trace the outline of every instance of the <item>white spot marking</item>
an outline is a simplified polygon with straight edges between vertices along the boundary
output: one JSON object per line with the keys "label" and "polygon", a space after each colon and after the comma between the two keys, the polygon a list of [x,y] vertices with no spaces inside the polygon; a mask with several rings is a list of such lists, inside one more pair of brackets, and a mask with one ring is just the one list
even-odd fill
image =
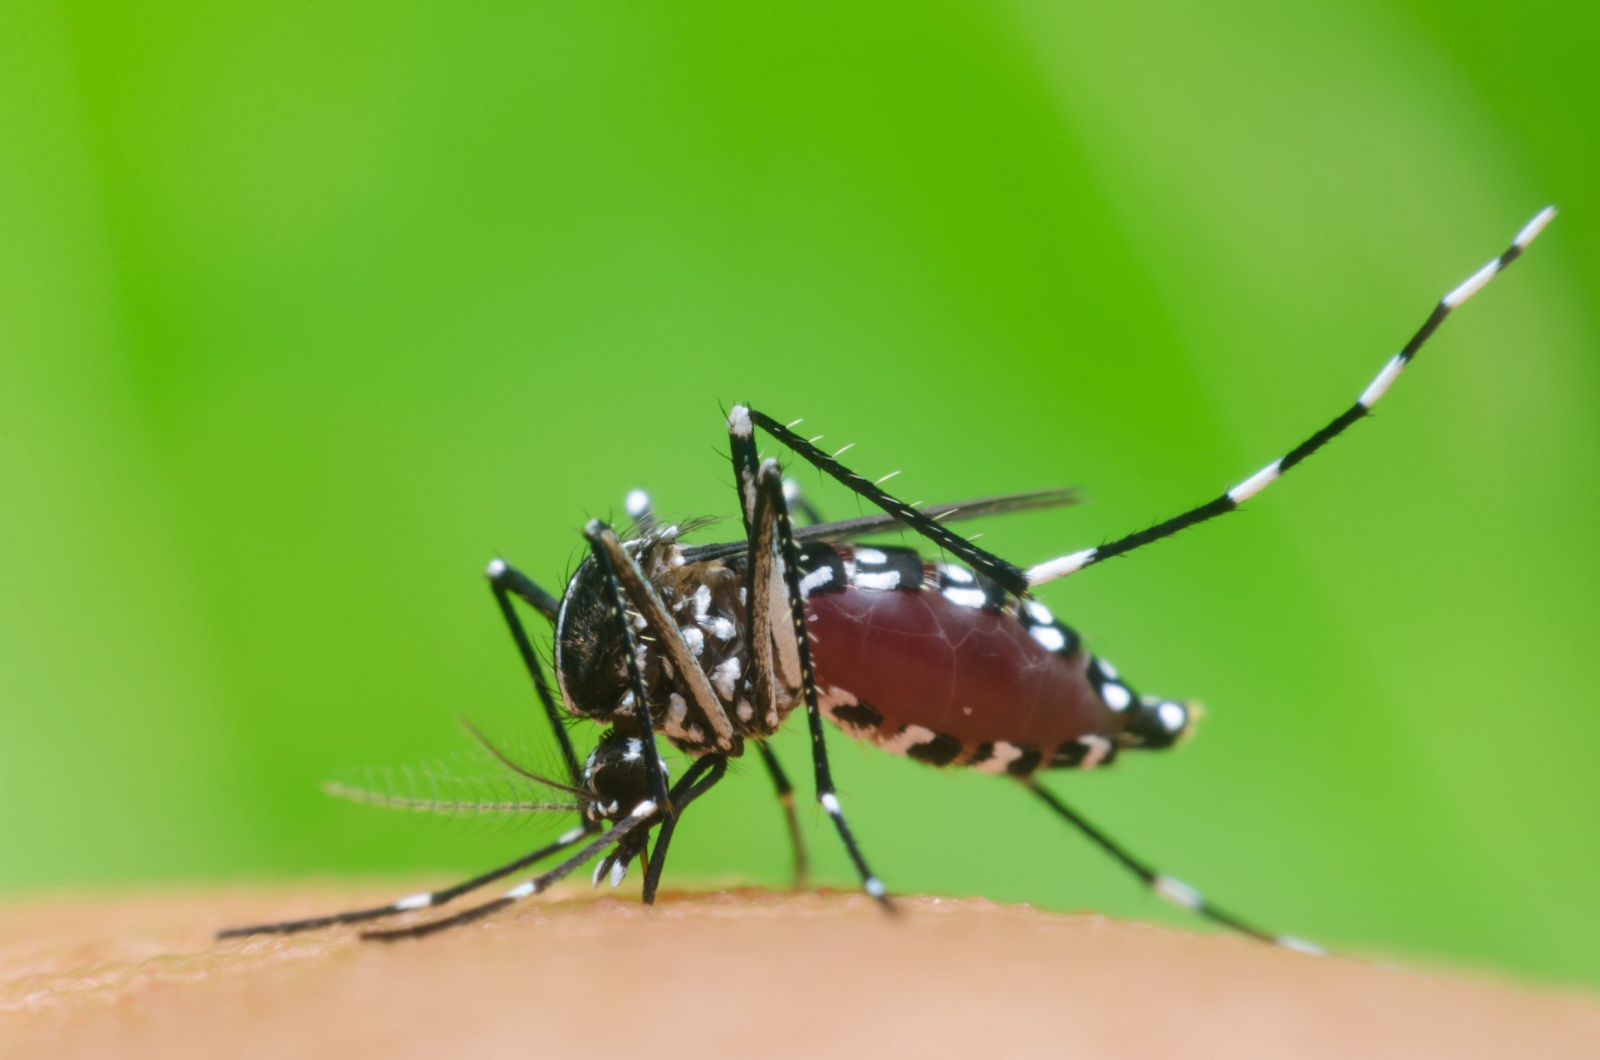
{"label": "white spot marking", "polygon": [[736,715],[742,721],[748,723],[753,719],[754,713],[753,706],[746,700],[741,699],[736,706]]}
{"label": "white spot marking", "polygon": [[1187,723],[1189,715],[1188,710],[1181,704],[1172,701],[1162,702],[1157,709],[1158,719],[1162,725],[1167,731],[1175,733],[1183,730]]}
{"label": "white spot marking", "polygon": [[652,800],[647,799],[638,804],[631,813],[632,818],[642,818],[647,817],[655,813],[658,805]]}
{"label": "white spot marking", "polygon": [[650,499],[648,493],[641,489],[634,489],[627,494],[624,503],[626,511],[630,518],[637,520],[650,510]]}
{"label": "white spot marking", "polygon": [[574,842],[583,837],[586,833],[582,827],[570,830],[559,837],[558,842],[562,844],[569,844]]}
{"label": "white spot marking", "polygon": [[642,756],[643,745],[641,740],[637,738],[630,738],[625,745],[624,761],[636,761]]}
{"label": "white spot marking", "polygon": [[1158,874],[1153,877],[1150,885],[1155,892],[1164,899],[1180,907],[1195,911],[1202,909],[1205,903],[1201,894],[1188,884],[1169,876]]}
{"label": "white spot marking", "polygon": [[1078,742],[1086,748],[1086,752],[1080,763],[1080,768],[1087,769],[1095,768],[1104,761],[1111,751],[1111,744],[1109,740],[1097,735],[1087,735],[1079,738]]}
{"label": "white spot marking", "polygon": [[1274,940],[1279,946],[1299,952],[1315,956],[1328,956],[1327,951],[1321,947],[1307,941],[1291,936],[1284,935],[1278,937]]}
{"label": "white spot marking", "polygon": [[1103,675],[1108,678],[1115,679],[1120,676],[1118,670],[1107,660],[1103,658],[1097,658],[1096,661]]}
{"label": "white spot marking", "polygon": [[749,438],[752,433],[752,425],[748,408],[742,405],[735,405],[730,411],[728,423],[730,432],[739,438]]}
{"label": "white spot marking", "polygon": [[508,569],[508,566],[504,560],[498,558],[491,561],[486,568],[486,576],[492,579],[496,579],[504,575]]}
{"label": "white spot marking", "polygon": [[687,647],[693,655],[698,656],[704,652],[704,634],[699,628],[691,626],[680,627],[679,631]]}
{"label": "white spot marking", "polygon": [[534,881],[528,881],[505,893],[504,897],[508,899],[517,900],[528,897],[536,893],[537,888]]}
{"label": "white spot marking", "polygon": [[394,909],[404,911],[426,908],[433,904],[433,897],[431,893],[419,893],[402,898],[394,903]]}
{"label": "white spot marking", "polygon": [[980,588],[968,588],[948,587],[942,591],[945,598],[959,606],[976,609],[984,607],[988,601],[987,594]]}
{"label": "white spot marking", "polygon": [[704,620],[708,613],[711,601],[711,591],[708,586],[702,584],[696,590],[693,597],[693,603],[695,614],[697,620]]}
{"label": "white spot marking", "polygon": [[867,894],[874,898],[883,898],[886,892],[886,889],[883,883],[877,877],[868,877],[864,882],[864,888]]}
{"label": "white spot marking", "polygon": [[971,584],[975,582],[975,577],[968,569],[952,564],[940,564],[939,569],[948,581],[964,584]]}
{"label": "white spot marking", "polygon": [[1048,650],[1054,652],[1062,650],[1066,645],[1066,639],[1061,630],[1052,625],[1039,625],[1030,627],[1029,632],[1032,638]]}
{"label": "white spot marking", "polygon": [[1406,360],[1397,354],[1391,358],[1358,399],[1358,404],[1369,409],[1381,398],[1406,365]]}
{"label": "white spot marking", "polygon": [[855,586],[862,589],[878,591],[887,591],[896,589],[900,583],[900,572],[895,569],[883,572],[867,573],[857,573],[854,580]]}
{"label": "white spot marking", "polygon": [[619,859],[612,864],[609,876],[609,884],[614,889],[620,885],[625,878],[628,866],[627,863]]}
{"label": "white spot marking", "polygon": [[1038,585],[1078,571],[1091,562],[1098,550],[1094,547],[1052,560],[1028,569],[1026,576],[1029,586]]}
{"label": "white spot marking", "polygon": [[681,694],[674,692],[669,695],[668,722],[680,727],[685,719],[687,706],[686,701]]}
{"label": "white spot marking", "polygon": [[866,547],[856,548],[855,557],[857,562],[873,565],[883,565],[888,561],[885,553],[878,549]]}
{"label": "white spot marking", "polygon": [[1443,298],[1442,303],[1447,309],[1453,309],[1464,303],[1485,286],[1497,273],[1501,267],[1501,262],[1498,257],[1475,273]]}
{"label": "white spot marking", "polygon": [[1132,696],[1128,689],[1120,684],[1108,682],[1102,685],[1101,695],[1107,706],[1114,711],[1122,711],[1132,702]]}
{"label": "white spot marking", "polygon": [[839,816],[841,812],[839,801],[835,795],[830,792],[820,796],[819,801],[826,811],[835,816]]}
{"label": "white spot marking", "polygon": [[964,716],[969,716],[973,713],[973,709],[969,706],[962,706],[961,710]]}
{"label": "white spot marking", "polygon": [[889,739],[880,742],[879,746],[888,753],[905,755],[911,747],[922,745],[935,739],[937,735],[933,730],[917,725],[909,725]]}
{"label": "white spot marking", "polygon": [[1281,459],[1274,461],[1243,482],[1229,490],[1227,495],[1234,504],[1240,504],[1257,494],[1281,475]]}
{"label": "white spot marking", "polygon": [[833,579],[834,569],[830,566],[822,566],[802,577],[799,583],[800,591],[802,596],[807,596],[822,586],[827,584]]}
{"label": "white spot marking", "polygon": [[717,616],[711,618],[705,623],[705,627],[717,638],[724,641],[732,639],[735,635],[736,629],[733,623],[725,617]]}
{"label": "white spot marking", "polygon": [[993,746],[991,757],[973,766],[980,771],[995,774],[1004,773],[1010,764],[1022,756],[1022,750],[1014,745],[1004,742],[996,742]]}
{"label": "white spot marking", "polygon": [[785,500],[791,502],[799,496],[800,490],[798,483],[794,480],[786,477],[782,482],[782,493]]}
{"label": "white spot marking", "polygon": [[721,697],[725,700],[732,701],[741,671],[741,664],[738,656],[732,656],[714,669],[711,675],[711,682]]}
{"label": "white spot marking", "polygon": [[1547,206],[1542,210],[1520,230],[1512,243],[1519,248],[1526,248],[1540,233],[1555,215],[1557,210],[1552,206]]}
{"label": "white spot marking", "polygon": [[1028,600],[1025,605],[1026,611],[1035,623],[1046,625],[1053,624],[1054,620],[1053,613],[1044,605],[1038,601]]}

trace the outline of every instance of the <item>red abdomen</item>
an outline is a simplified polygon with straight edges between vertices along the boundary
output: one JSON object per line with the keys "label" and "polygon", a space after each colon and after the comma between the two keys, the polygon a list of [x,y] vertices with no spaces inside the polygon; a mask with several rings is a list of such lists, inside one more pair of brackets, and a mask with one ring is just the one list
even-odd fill
{"label": "red abdomen", "polygon": [[984,770],[1025,775],[1042,766],[1092,766],[1107,762],[1118,746],[1142,746],[1150,707],[1119,681],[1114,669],[1082,650],[1076,635],[1036,602],[1015,600],[961,567],[925,566],[915,553],[904,549],[810,546],[805,563],[806,612],[823,711],[850,734],[935,764],[967,764]]}

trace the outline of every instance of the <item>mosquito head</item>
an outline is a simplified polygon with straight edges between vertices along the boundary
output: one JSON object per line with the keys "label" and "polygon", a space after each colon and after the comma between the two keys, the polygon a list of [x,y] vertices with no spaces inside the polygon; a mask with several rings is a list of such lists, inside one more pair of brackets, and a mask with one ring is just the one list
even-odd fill
{"label": "mosquito head", "polygon": [[556,623],[554,669],[567,709],[576,715],[607,720],[623,710],[631,713],[632,703],[623,704],[628,682],[624,663],[623,644],[617,628],[612,594],[600,566],[592,556],[581,562],[563,596]]}
{"label": "mosquito head", "polygon": [[[628,817],[638,805],[651,798],[650,784],[644,742],[636,736],[614,729],[606,732],[585,762],[583,778],[591,800],[583,811],[592,820],[620,821]],[[668,769],[663,759],[660,766],[664,777]]]}
{"label": "mosquito head", "polygon": [[[590,555],[578,566],[563,597],[556,621],[554,669],[567,707],[574,714],[604,721],[633,718],[634,707],[625,666],[623,640],[613,611],[616,596],[600,564]],[[625,550],[634,556],[648,577],[654,582],[663,571],[683,565],[682,554],[676,543],[681,529],[676,525],[652,525],[640,536],[622,543]],[[629,606],[625,612],[640,648],[639,669],[645,672],[651,645],[644,618]]]}

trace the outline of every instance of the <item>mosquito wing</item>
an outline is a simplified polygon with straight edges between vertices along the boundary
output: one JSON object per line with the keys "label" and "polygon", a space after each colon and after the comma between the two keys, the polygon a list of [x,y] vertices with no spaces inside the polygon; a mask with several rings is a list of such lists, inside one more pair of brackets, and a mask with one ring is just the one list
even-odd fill
{"label": "mosquito wing", "polygon": [[[1071,488],[1058,488],[1007,494],[922,508],[925,514],[943,523],[988,516],[1046,509],[1082,503],[1078,491]],[[904,523],[893,515],[880,513],[849,519],[795,528],[794,535],[797,542],[850,540],[905,527]],[[744,541],[684,548],[684,559],[689,562],[722,558],[745,550]]]}

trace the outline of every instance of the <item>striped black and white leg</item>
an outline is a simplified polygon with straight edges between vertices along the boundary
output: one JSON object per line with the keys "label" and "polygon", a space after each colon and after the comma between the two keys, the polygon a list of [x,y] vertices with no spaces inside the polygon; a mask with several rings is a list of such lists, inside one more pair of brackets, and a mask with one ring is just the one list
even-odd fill
{"label": "striped black and white leg", "polygon": [[498,868],[442,890],[413,894],[383,906],[343,912],[312,918],[226,929],[218,932],[216,938],[221,939],[266,934],[289,934],[346,924],[358,923],[441,906],[462,895],[487,885],[566,850],[593,833],[591,828],[578,827],[564,834],[554,843],[526,855]]}
{"label": "striped black and white leg", "polygon": [[[800,559],[787,506],[783,496],[781,474],[775,461],[767,460],[758,470],[755,483],[757,504],[751,506],[756,512],[769,505],[775,520],[779,554],[783,562],[782,572],[797,651],[803,698],[806,705],[813,758],[817,799],[832,820],[867,893],[889,910],[894,909],[882,882],[870,869],[845,819],[831,775],[802,595],[799,585]],[[751,436],[750,421],[742,406],[736,406],[730,417],[730,425],[736,437],[747,439]],[[769,550],[751,554],[752,567],[774,564],[776,558]],[[753,572],[752,585],[757,583]]]}
{"label": "striped black and white leg", "polygon": [[[544,873],[513,888],[497,899],[464,910],[454,915],[403,928],[362,932],[362,940],[389,942],[423,937],[482,919],[516,902],[543,892],[566,877],[609,847],[628,843],[641,830],[646,830],[665,817],[661,806],[654,799],[646,799],[637,805],[629,815],[604,833],[593,839],[570,858]],[[697,786],[709,770],[719,779],[726,767],[725,757],[707,754],[689,769],[674,787],[669,797],[673,802],[674,815],[713,783],[714,779],[697,790]]]}
{"label": "striped black and white leg", "polygon": [[1026,571],[1026,587],[1035,587],[1174,535],[1183,530],[1232,511],[1327,444],[1354,423],[1364,418],[1453,310],[1459,307],[1520,256],[1554,216],[1554,208],[1546,207],[1521,229],[1507,250],[1446,295],[1434,307],[1424,323],[1399,352],[1388,361],[1351,407],[1290,451],[1213,500],[1149,528],[1094,548],[1085,549],[1033,566]]}
{"label": "striped black and white leg", "polygon": [[580,767],[568,733],[561,721],[561,714],[536,653],[511,601],[513,595],[523,599],[553,624],[559,607],[559,601],[514,567],[498,558],[489,564],[486,574],[497,604],[508,627],[560,749],[568,772],[568,783],[574,787],[582,786]]}
{"label": "striped black and white leg", "polygon": [[1308,942],[1289,936],[1272,934],[1261,930],[1224,911],[1204,898],[1197,890],[1180,880],[1158,872],[1135,857],[1031,777],[1023,780],[1024,784],[1057,814],[1080,831],[1126,869],[1138,877],[1157,895],[1171,903],[1255,940],[1314,955],[1325,955],[1326,951]]}

